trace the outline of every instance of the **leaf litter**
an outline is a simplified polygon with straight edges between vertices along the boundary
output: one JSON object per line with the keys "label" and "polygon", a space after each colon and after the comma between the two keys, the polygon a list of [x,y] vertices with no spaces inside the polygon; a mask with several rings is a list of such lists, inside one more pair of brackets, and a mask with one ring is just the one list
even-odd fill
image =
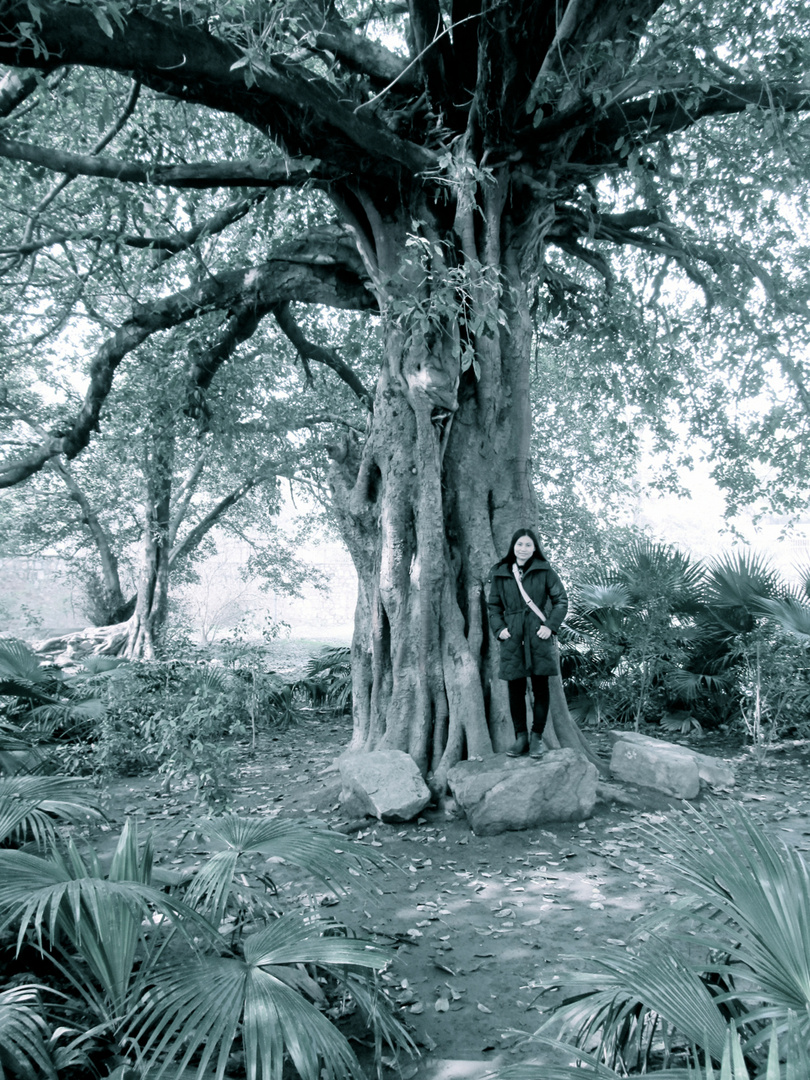
{"label": "leaf litter", "polygon": [[[481,838],[471,835],[462,817],[447,821],[439,810],[425,810],[418,823],[394,826],[372,821],[356,835],[365,846],[384,850],[388,862],[378,876],[379,897],[352,896],[341,899],[341,920],[394,949],[394,963],[381,975],[401,1019],[409,1026],[424,1058],[415,1063],[400,1060],[391,1075],[407,1080],[427,1074],[431,1059],[473,1060],[493,1064],[495,1051],[511,1060],[534,1059],[539,1051],[524,1044],[518,1032],[534,1030],[541,1021],[540,991],[549,986],[564,986],[574,955],[588,956],[604,945],[630,947],[643,914],[680,896],[677,869],[643,832],[644,826],[664,823],[671,813],[658,805],[646,812],[615,805],[599,807],[590,821]],[[340,812],[328,774],[304,773],[300,764],[294,777],[281,749],[293,760],[303,746],[318,745],[320,759],[335,761],[349,740],[349,727],[338,725],[327,734],[314,723],[310,734],[302,724],[261,742],[258,753],[239,771],[245,785],[237,792],[237,809],[290,820],[321,821],[340,828]],[[99,843],[111,844],[126,813],[162,835],[155,847],[182,872],[208,853],[200,847],[199,810],[191,792],[173,792],[170,802],[160,791],[157,777],[122,781],[109,793],[111,825],[98,827]],[[748,755],[737,756],[737,789],[718,798],[745,802],[749,812],[802,852],[809,850],[810,800],[802,797],[809,747],[780,753],[777,767],[765,771]],[[280,883],[281,898],[300,895],[300,883],[290,869],[290,881]],[[334,902],[321,892],[317,897],[324,906]],[[187,835],[192,837],[193,851],[183,848]]]}

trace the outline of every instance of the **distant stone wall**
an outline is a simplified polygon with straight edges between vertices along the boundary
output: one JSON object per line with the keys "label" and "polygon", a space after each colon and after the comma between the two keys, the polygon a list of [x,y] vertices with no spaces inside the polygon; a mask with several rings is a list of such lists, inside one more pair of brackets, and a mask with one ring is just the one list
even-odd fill
{"label": "distant stone wall", "polygon": [[60,558],[44,555],[32,557],[0,557],[0,632],[17,635],[24,638],[47,636],[64,633],[82,628],[87,623],[81,608],[81,597],[72,585],[68,565]]}

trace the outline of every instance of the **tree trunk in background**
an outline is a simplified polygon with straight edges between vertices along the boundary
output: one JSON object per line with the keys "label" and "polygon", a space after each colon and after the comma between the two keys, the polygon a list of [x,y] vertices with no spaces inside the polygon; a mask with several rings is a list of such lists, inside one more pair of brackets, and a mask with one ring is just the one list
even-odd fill
{"label": "tree trunk in background", "polygon": [[[532,335],[529,294],[522,280],[514,225],[503,216],[499,192],[490,193],[484,257],[464,285],[467,319],[475,312],[474,364],[462,373],[458,351],[460,328],[457,286],[448,292],[449,269],[435,265],[439,249],[432,250],[433,272],[426,275],[424,264],[406,263],[406,229],[386,225],[375,250],[392,253],[379,271],[388,288],[382,306],[386,359],[376,392],[371,430],[362,450],[347,439],[333,448],[332,486],[342,531],[358,572],[359,590],[353,646],[354,751],[393,747],[410,753],[437,792],[445,789],[447,770],[464,757],[479,757],[504,749],[514,739],[504,681],[499,680],[497,644],[489,630],[485,604],[488,575],[518,526],[536,527],[543,542],[543,523],[538,521],[530,461],[531,414],[529,381]],[[567,711],[561,684],[553,690],[548,743],[576,746],[592,756]]]}
{"label": "tree trunk in background", "polygon": [[144,524],[142,561],[134,613],[130,619],[126,655],[131,658],[152,659],[156,656],[160,637],[165,624],[168,608],[172,477],[174,453],[174,434],[170,420],[164,429],[148,433],[147,459],[145,465],[146,487],[144,503]]}

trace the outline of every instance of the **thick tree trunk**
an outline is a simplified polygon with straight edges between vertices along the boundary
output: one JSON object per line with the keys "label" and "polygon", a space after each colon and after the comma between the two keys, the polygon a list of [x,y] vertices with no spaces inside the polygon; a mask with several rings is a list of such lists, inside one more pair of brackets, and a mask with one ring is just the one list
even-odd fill
{"label": "thick tree trunk", "polygon": [[[393,225],[377,225],[376,250],[388,253],[389,265],[379,267],[387,288],[381,304],[387,357],[376,391],[371,429],[363,449],[346,441],[334,448],[333,493],[342,531],[356,566],[360,581],[353,647],[354,730],[352,749],[396,748],[410,752],[437,792],[445,788],[447,770],[464,757],[484,756],[505,748],[514,739],[504,683],[499,680],[497,646],[487,624],[485,593],[489,572],[518,526],[543,529],[537,517],[530,458],[531,409],[529,381],[532,334],[529,294],[521,276],[517,243],[508,221],[503,221],[500,191],[488,194],[486,237],[477,241],[485,255],[463,282],[438,263],[438,247],[431,250],[432,269],[426,272],[425,261],[408,263],[405,230]],[[555,680],[548,743],[575,746],[592,756],[568,713],[559,680]],[[462,372],[459,350],[462,317],[476,317],[474,364]]]}

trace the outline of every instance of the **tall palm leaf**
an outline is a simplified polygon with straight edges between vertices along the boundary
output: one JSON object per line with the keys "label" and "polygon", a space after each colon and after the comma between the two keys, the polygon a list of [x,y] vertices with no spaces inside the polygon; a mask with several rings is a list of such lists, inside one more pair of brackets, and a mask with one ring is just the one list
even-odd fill
{"label": "tall palm leaf", "polygon": [[213,1067],[216,1080],[222,1080],[231,1048],[241,1029],[248,1080],[281,1080],[285,1050],[303,1080],[319,1080],[324,1063],[331,1075],[363,1078],[363,1072],[347,1040],[299,991],[311,981],[302,982],[294,969],[285,972],[284,965],[350,966],[371,969],[383,967],[391,956],[372,942],[334,935],[334,924],[324,924],[289,914],[244,940],[244,958],[202,958],[194,963],[172,964],[155,972],[137,1010],[132,1029],[146,1059],[149,1076],[157,1080],[169,1069],[183,1071],[198,1053],[197,1080]]}

